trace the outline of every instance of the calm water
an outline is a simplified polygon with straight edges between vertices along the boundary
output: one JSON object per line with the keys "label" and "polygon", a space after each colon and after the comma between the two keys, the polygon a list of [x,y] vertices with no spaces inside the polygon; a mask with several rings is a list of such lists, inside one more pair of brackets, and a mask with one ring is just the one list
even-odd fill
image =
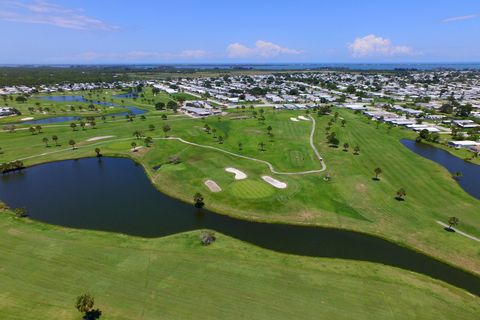
{"label": "calm water", "polygon": [[[120,105],[106,101],[90,100],[80,95],[65,96],[61,96],[46,96],[38,97],[38,99],[51,101],[56,102],[74,102],[91,103],[111,107],[116,107]],[[66,116],[62,117],[54,117],[42,119],[20,122],[23,124],[37,125],[38,124],[48,124],[62,122],[72,121],[76,121],[81,119],[81,117],[75,116]],[[140,115],[146,113],[146,110],[140,109],[134,106],[123,106],[123,108],[128,109],[128,111],[112,114],[107,116],[124,116],[128,114]]]}
{"label": "calm water", "polygon": [[447,168],[452,175],[460,171],[464,176],[454,178],[464,190],[478,199],[480,199],[480,166],[478,165],[467,162],[457,157],[442,149],[423,143],[417,143],[411,140],[401,140],[402,144],[414,152],[422,156],[438,163]]}
{"label": "calm water", "polygon": [[163,195],[151,185],[142,168],[129,159],[115,158],[89,159],[71,160],[41,165],[29,168],[22,172],[0,176],[0,198],[12,207],[26,207],[32,219],[63,226],[117,232],[146,237],[159,237],[185,231],[208,228],[256,245],[279,252],[310,256],[339,258],[377,262],[425,274],[465,289],[480,296],[480,278],[452,267],[436,260],[379,238],[354,232],[324,228],[250,222],[231,218],[208,211],[196,209],[191,205]]}

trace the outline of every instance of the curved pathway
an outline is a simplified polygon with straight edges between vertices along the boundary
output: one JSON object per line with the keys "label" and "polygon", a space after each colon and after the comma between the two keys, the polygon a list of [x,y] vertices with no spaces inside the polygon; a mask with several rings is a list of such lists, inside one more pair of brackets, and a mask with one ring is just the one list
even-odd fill
{"label": "curved pathway", "polygon": [[[181,138],[175,137],[154,137],[151,139],[160,140],[174,140],[179,141],[185,144],[202,148],[209,149],[221,152],[232,156],[257,162],[267,165],[270,171],[275,174],[284,175],[301,175],[317,173],[322,172],[326,170],[326,165],[323,160],[323,159],[315,146],[313,141],[316,128],[316,123],[314,117],[308,116],[312,121],[312,129],[310,135],[309,141],[312,148],[322,167],[321,169],[305,171],[295,172],[285,172],[277,171],[270,162],[263,160],[239,154],[215,147],[212,146],[199,144],[185,140]],[[76,147],[76,149],[94,146],[116,141],[124,141],[133,139],[131,138],[119,138],[121,139],[107,140],[92,144],[81,146]],[[64,151],[72,150],[72,148],[67,148],[59,150],[43,153],[19,159],[16,159],[22,161],[28,159],[47,155]]]}

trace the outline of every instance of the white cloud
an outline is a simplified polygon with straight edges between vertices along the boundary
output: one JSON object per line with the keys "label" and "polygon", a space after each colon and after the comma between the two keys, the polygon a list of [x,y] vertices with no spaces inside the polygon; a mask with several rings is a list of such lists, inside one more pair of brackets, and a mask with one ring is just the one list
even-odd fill
{"label": "white cloud", "polygon": [[227,46],[226,50],[228,57],[233,58],[249,58],[256,57],[269,58],[276,57],[280,55],[297,55],[301,53],[300,51],[293,49],[287,48],[267,41],[257,40],[254,47],[248,47],[242,44],[238,43],[233,43]]}
{"label": "white cloud", "polygon": [[443,23],[447,23],[452,22],[462,21],[474,19],[480,17],[480,14],[469,14],[471,15],[456,16],[447,18],[442,20]]}
{"label": "white cloud", "polygon": [[98,61],[129,61],[133,62],[140,61],[154,61],[177,60],[186,60],[199,59],[208,56],[207,52],[203,50],[185,50],[177,53],[171,52],[145,51],[137,50],[139,51],[119,52],[100,52],[90,51],[71,57],[56,58],[59,60],[65,60]]}
{"label": "white cloud", "polygon": [[95,18],[85,15],[83,10],[79,9],[70,9],[57,4],[39,0],[28,2],[16,0],[8,1],[0,1],[0,20],[15,22],[34,24],[41,24],[50,25],[62,28],[81,30],[91,30],[112,31],[119,28]]}
{"label": "white cloud", "polygon": [[380,37],[371,34],[366,36],[357,38],[351,43],[349,43],[348,47],[351,53],[355,57],[380,56],[407,56],[416,54],[412,48],[407,46],[399,46],[393,45],[389,39],[384,38]]}

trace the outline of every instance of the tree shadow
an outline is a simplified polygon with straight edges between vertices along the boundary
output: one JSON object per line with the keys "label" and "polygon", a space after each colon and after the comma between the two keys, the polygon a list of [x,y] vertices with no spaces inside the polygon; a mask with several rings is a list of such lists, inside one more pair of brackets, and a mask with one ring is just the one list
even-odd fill
{"label": "tree shadow", "polygon": [[83,318],[85,320],[95,320],[100,318],[102,314],[101,310],[97,309],[93,310],[86,312]]}
{"label": "tree shadow", "polygon": [[372,180],[375,181],[379,181],[381,180],[377,177],[372,177]]}
{"label": "tree shadow", "polygon": [[453,232],[454,234],[455,230],[452,228],[448,227],[444,227],[444,230],[448,232]]}
{"label": "tree shadow", "polygon": [[401,197],[397,196],[394,198],[398,201],[405,201],[405,199]]}

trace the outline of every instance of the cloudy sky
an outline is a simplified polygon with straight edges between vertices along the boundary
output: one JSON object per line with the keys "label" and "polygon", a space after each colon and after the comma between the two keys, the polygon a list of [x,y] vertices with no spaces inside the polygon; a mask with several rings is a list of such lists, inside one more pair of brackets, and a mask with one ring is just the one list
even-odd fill
{"label": "cloudy sky", "polygon": [[1,38],[0,64],[35,63],[167,63],[326,62],[480,62],[480,1],[468,0],[395,0],[389,1],[361,0],[312,1],[268,0],[256,1],[186,0],[165,1],[61,0],[0,0],[0,34]]}

